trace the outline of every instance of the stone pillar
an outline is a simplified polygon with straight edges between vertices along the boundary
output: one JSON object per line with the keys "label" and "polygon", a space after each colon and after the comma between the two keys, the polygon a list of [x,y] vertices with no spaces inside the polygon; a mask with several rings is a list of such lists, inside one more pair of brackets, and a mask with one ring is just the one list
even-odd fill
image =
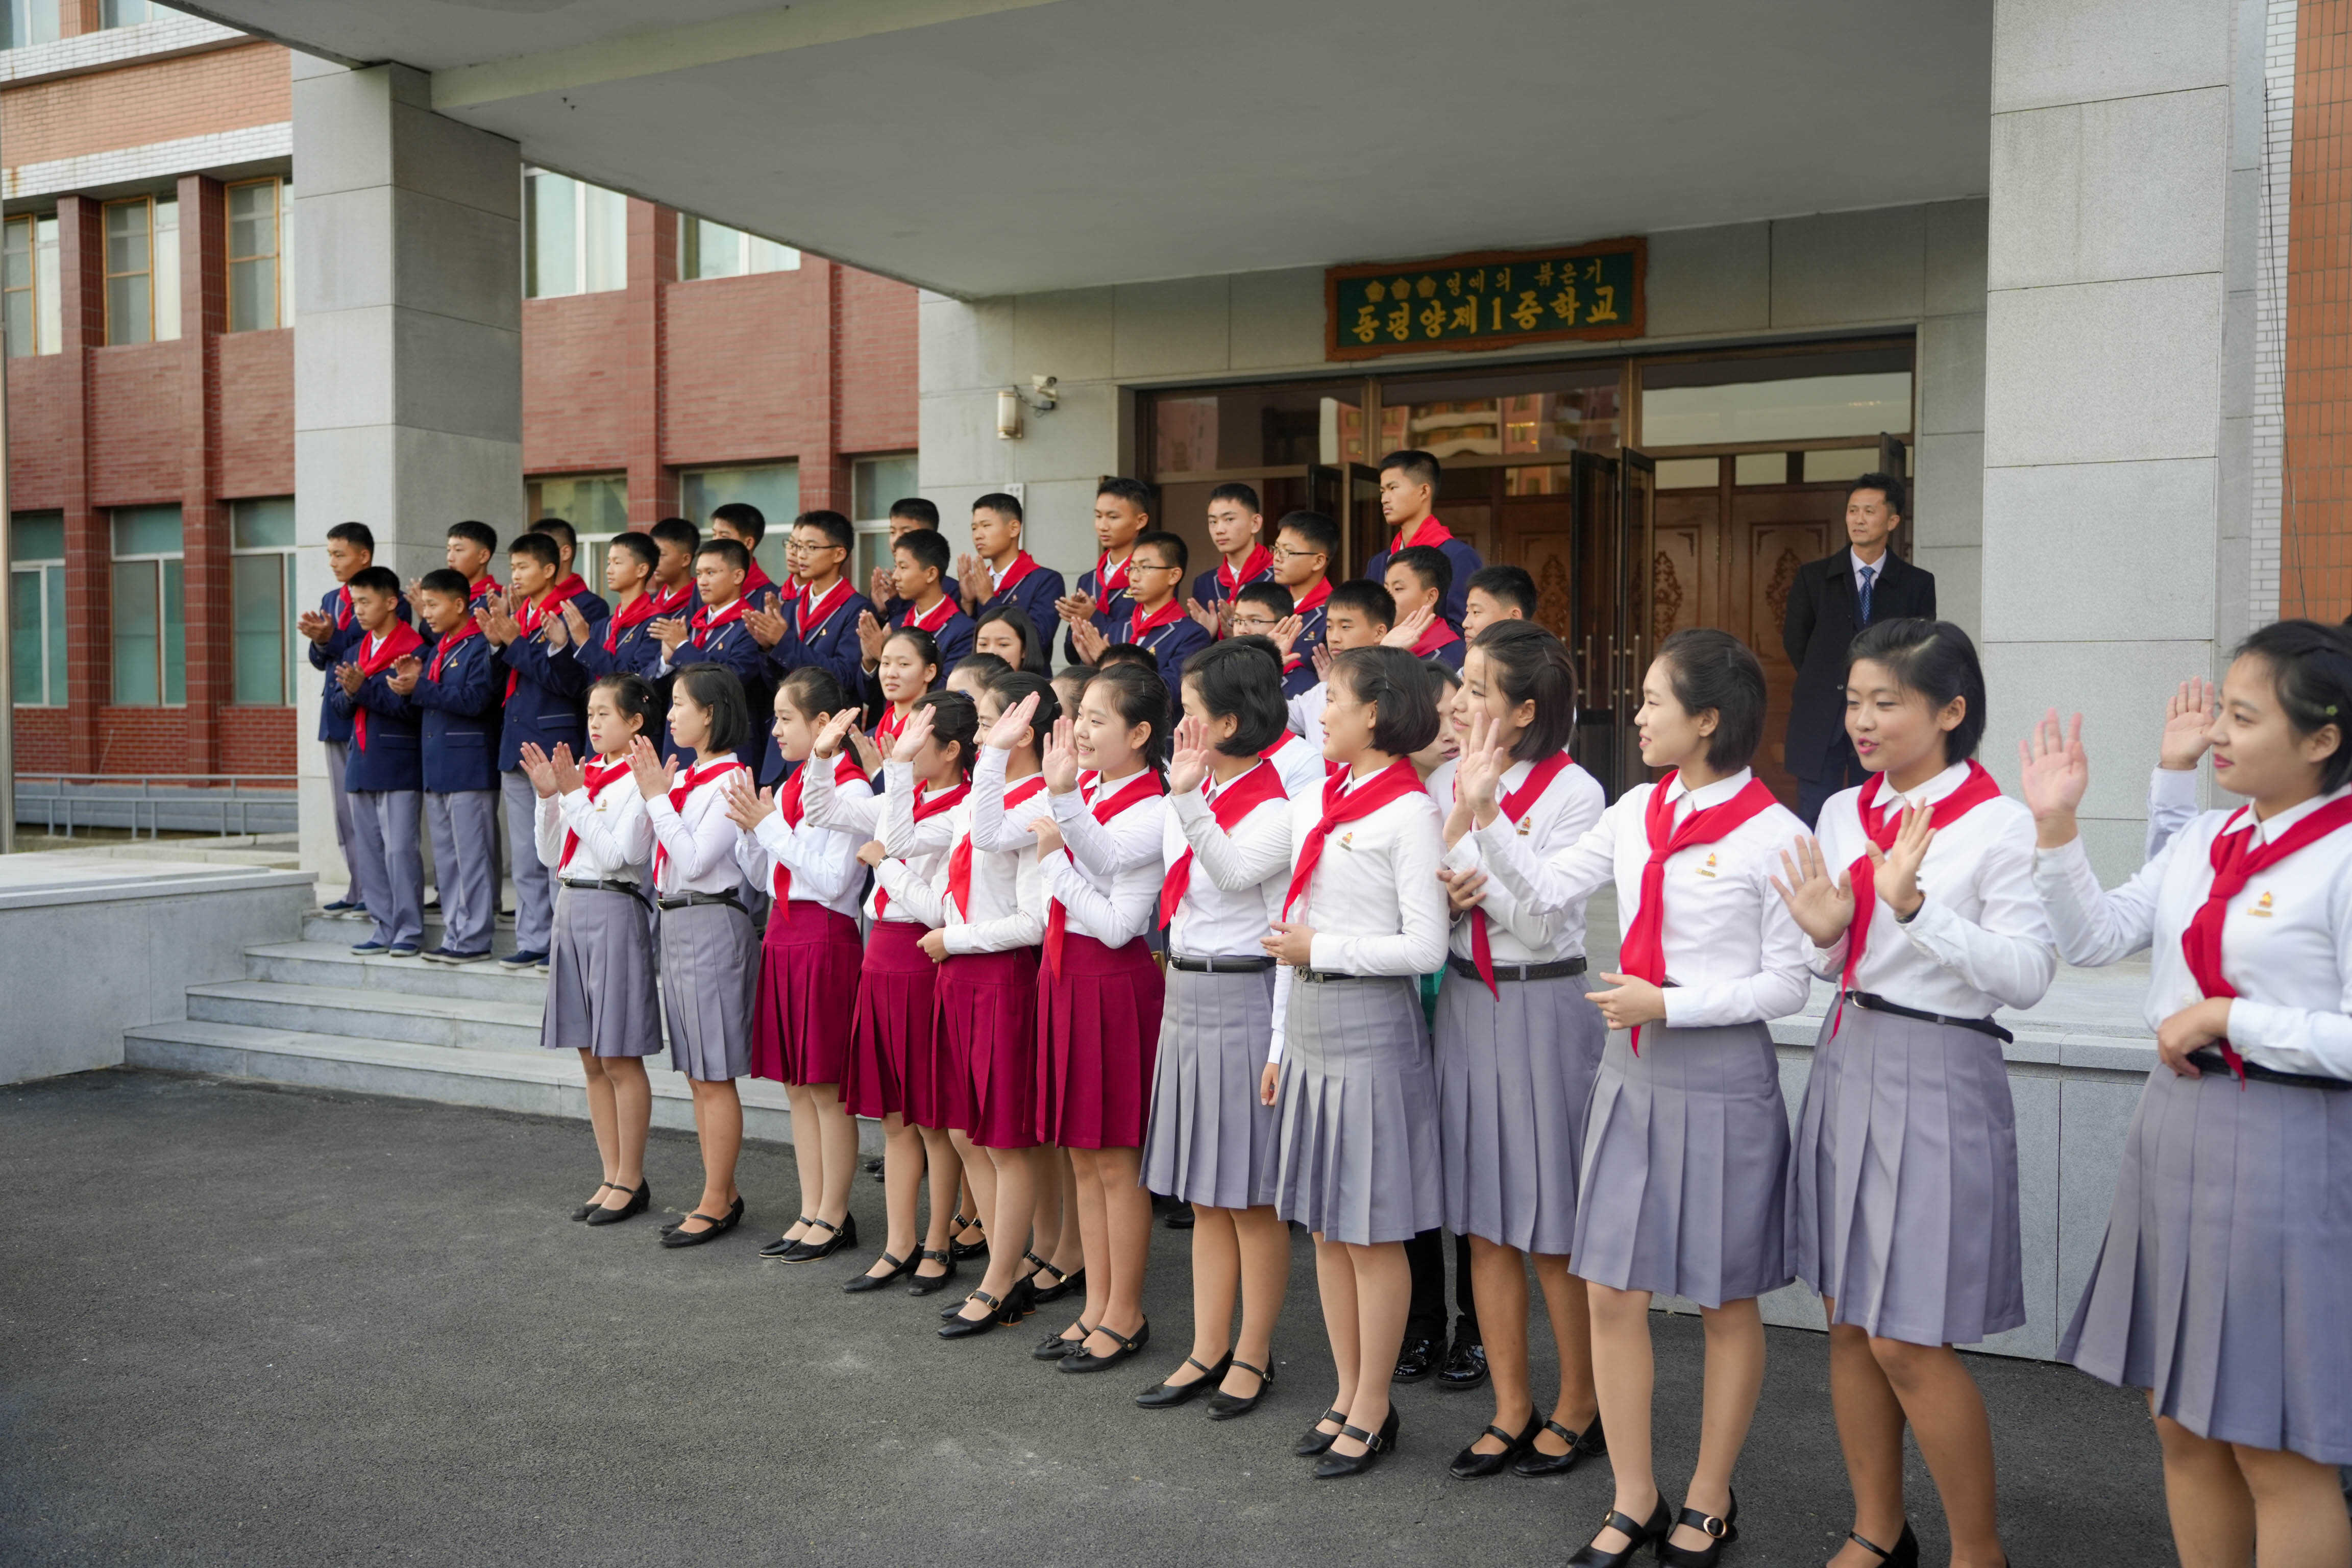
{"label": "stone pillar", "polygon": [[1986,761],[2013,787],[2016,739],[2045,708],[2083,711],[2093,773],[2082,828],[2101,874],[2114,881],[2140,862],[2147,769],[2153,765],[2165,695],[2179,679],[2212,671],[2230,636],[2219,601],[2225,537],[2245,532],[2224,520],[2223,434],[2235,354],[2251,364],[2251,339],[2227,330],[2228,229],[2236,214],[2229,199],[2237,0],[2000,0],[1995,12],[1985,363],[1982,624],[1990,690]]}
{"label": "stone pillar", "polygon": [[[377,539],[376,561],[408,580],[441,564],[447,524],[478,517],[510,538],[522,525],[520,353],[521,204],[519,150],[513,142],[433,114],[426,75],[398,65],[349,70],[298,54],[293,57],[296,300],[296,503],[304,604],[313,604],[332,584],[322,555],[327,529],[346,520],[367,522]],[[300,713],[304,866],[339,877],[322,751],[313,743],[316,687],[308,688]]]}

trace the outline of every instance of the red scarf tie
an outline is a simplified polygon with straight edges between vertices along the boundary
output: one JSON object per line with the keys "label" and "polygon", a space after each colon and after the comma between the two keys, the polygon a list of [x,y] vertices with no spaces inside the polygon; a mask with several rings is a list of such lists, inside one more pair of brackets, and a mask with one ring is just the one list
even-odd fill
{"label": "red scarf tie", "polygon": [[458,628],[440,637],[425,677],[436,683],[439,681],[444,665],[450,653],[464,641],[482,635],[478,625],[468,617],[461,623]]}
{"label": "red scarf tie", "polygon": [[1240,587],[1261,580],[1271,570],[1273,556],[1264,544],[1254,542],[1252,549],[1240,570],[1236,572],[1229,559],[1221,558],[1214,578],[1223,591],[1223,598],[1231,599]]}
{"label": "red scarf tie", "polygon": [[[1323,605],[1330,597],[1331,584],[1327,576],[1296,604],[1293,614],[1302,618]],[[1286,658],[1283,667],[1286,674],[1298,668],[1306,660],[1307,655],[1295,651]]]}
{"label": "red scarf tie", "polygon": [[727,625],[740,622],[744,610],[745,599],[740,597],[715,612],[708,605],[697,611],[690,620],[692,645],[698,648],[705,647],[710,636]]}
{"label": "red scarf tie", "polygon": [[[2253,845],[2253,822],[2246,807],[2233,815],[2210,847],[2210,862],[2214,875],[2207,896],[2182,933],[2182,948],[2187,965],[2206,998],[2236,998],[2240,994],[2222,974],[2223,928],[2229,901],[2242,890],[2252,877],[2352,822],[2352,795],[2318,807],[2267,844]],[[2224,1058],[2243,1086],[2244,1073],[2242,1056],[2226,1038],[2217,1042]]]}
{"label": "red scarf tie", "polygon": [[[1769,790],[1755,776],[1728,801],[1692,812],[1678,827],[1673,826],[1675,805],[1670,795],[1679,770],[1669,773],[1654,786],[1643,815],[1650,854],[1643,868],[1638,906],[1622,943],[1619,963],[1620,972],[1662,985],[1666,978],[1663,948],[1664,876],[1667,859],[1684,848],[1717,841],[1777,802]],[[1640,1026],[1632,1029],[1631,1047],[1638,1055]]]}
{"label": "red scarf tie", "polygon": [[897,704],[893,703],[887,707],[874,731],[874,741],[877,748],[887,752],[903,731],[908,721],[908,714],[900,710]]}
{"label": "red scarf tie", "polygon": [[1364,818],[1392,802],[1423,791],[1423,786],[1409,757],[1402,757],[1350,792],[1345,788],[1349,774],[1345,766],[1337,764],[1323,786],[1323,814],[1301,842],[1283,906],[1283,919],[1288,920],[1294,906],[1306,894],[1330,833],[1336,828]]}
{"label": "red scarf tie", "polygon": [[345,585],[339,588],[337,594],[336,626],[338,630],[346,629],[352,625],[355,616],[355,606],[350,588]]}
{"label": "red scarf tie", "polygon": [[[607,785],[632,772],[628,761],[625,758],[610,763],[592,758],[583,770],[584,786],[592,805]],[[576,833],[567,828],[558,867],[559,878],[567,867],[579,843]]]}
{"label": "red scarf tie", "polygon": [[796,635],[804,643],[814,632],[821,628],[853,592],[847,578],[841,576],[819,601],[805,591],[800,595],[795,620]]}
{"label": "red scarf tie", "polygon": [[[925,784],[918,784],[912,815],[914,822],[919,823],[950,809],[968,795],[970,786],[967,780],[937,794],[928,794],[929,786]],[[886,912],[891,902],[888,893],[877,887],[876,893],[876,915],[878,920]]]}
{"label": "red scarf tie", "polygon": [[[525,600],[514,610],[513,616],[519,629],[518,640],[526,640],[532,635],[558,601],[559,595],[551,591],[536,600]],[[510,668],[503,700],[511,700],[519,686],[520,672]]]}
{"label": "red scarf tie", "polygon": [[[1159,775],[1147,768],[1120,786],[1115,794],[1092,801],[1091,811],[1096,822],[1106,825],[1134,805],[1160,795],[1164,787]],[[1049,900],[1044,947],[1047,963],[1057,975],[1061,973],[1063,954],[1066,940],[1067,911],[1059,898]],[[1098,775],[1092,787],[1081,781],[1082,799],[1089,787],[1099,789]]]}
{"label": "red scarf tie", "polygon": [[[804,820],[803,788],[809,764],[805,762],[794,772],[776,798],[777,808],[788,827],[797,830]],[[845,752],[836,756],[835,784],[836,787],[847,779],[866,782],[866,777],[855,757]],[[780,904],[789,900],[793,883],[792,872],[779,860],[772,878],[773,899]]]}
{"label": "red scarf tie", "polygon": [[935,635],[957,611],[954,601],[944,596],[929,611],[918,613],[910,603],[908,608],[902,626]]}
{"label": "red scarf tie", "polygon": [[[1876,900],[1874,867],[1867,851],[1850,863],[1847,870],[1854,906],[1848,931],[1848,949],[1840,983],[1838,1006],[1841,1016],[1844,993],[1853,989],[1858,966],[1866,949]],[[1930,828],[1941,828],[1987,801],[1998,798],[2001,792],[1996,781],[1980,764],[1970,759],[1966,778],[1952,793],[1929,806]],[[1885,773],[1874,773],[1862,787],[1857,803],[1859,819],[1869,841],[1882,851],[1891,847],[1900,833],[1901,811],[1880,814],[1874,809],[1885,788]]]}
{"label": "red scarf tie", "polygon": [[1036,569],[1038,564],[1029,552],[1023,549],[1016,556],[1013,562],[994,583],[992,596],[1007,593]]}
{"label": "red scarf tie", "polygon": [[1098,611],[1106,609],[1111,597],[1129,589],[1129,564],[1131,560],[1132,546],[1128,556],[1117,563],[1117,582],[1111,581],[1111,564],[1108,552],[1098,556],[1095,575]]}
{"label": "red scarf tie", "polygon": [[[748,566],[740,597],[747,600],[751,599],[762,591],[775,591],[775,584],[754,558]],[[747,556],[751,552],[747,547]]]}
{"label": "red scarf tie", "polygon": [[1449,530],[1433,514],[1419,522],[1409,539],[1401,530],[1388,551],[1391,555],[1403,549],[1417,547],[1439,547],[1455,538]]}
{"label": "red scarf tie", "polygon": [[501,586],[491,577],[486,575],[469,587],[469,604],[477,603],[489,595],[502,592]]}
{"label": "red scarf tie", "polygon": [[1418,639],[1411,651],[1417,658],[1426,658],[1434,655],[1439,649],[1461,640],[1460,634],[1441,616],[1433,620]]}
{"label": "red scarf tie", "polygon": [[648,621],[662,613],[662,607],[653,594],[641,592],[635,598],[622,605],[609,616],[604,643],[606,652],[615,652],[622,634],[629,628]]}
{"label": "red scarf tie", "polygon": [[648,594],[652,605],[647,614],[656,618],[673,616],[689,602],[695,593],[691,582],[673,588],[657,588]]}
{"label": "red scarf tie", "polygon": [[[693,791],[706,783],[745,766],[731,756],[692,767],[685,771],[668,794],[668,798],[674,811],[681,813]],[[667,858],[667,851],[657,840],[651,865],[656,889]]]}
{"label": "red scarf tie", "polygon": [[[362,640],[360,665],[363,677],[372,679],[383,673],[395,661],[421,647],[423,642],[421,635],[408,623],[395,620],[392,630],[372,654],[366,651],[366,641]],[[353,723],[354,744],[363,752],[367,746],[368,710],[363,705],[355,705]]]}
{"label": "red scarf tie", "polygon": [[[1498,801],[1501,816],[1517,826],[1547,791],[1551,784],[1573,761],[1565,750],[1535,765],[1519,787]],[[1484,907],[1472,910],[1471,937],[1474,962],[1480,978],[1493,994],[1499,997],[1492,957],[1489,920]]]}
{"label": "red scarf tie", "polygon": [[[947,890],[955,909],[968,923],[971,920],[971,889],[974,853],[971,832],[968,830],[956,842],[950,858]],[[1032,798],[1045,786],[1042,774],[1034,774],[1011,787],[1004,795],[1003,805],[1008,811]]]}
{"label": "red scarf tie", "polygon": [[1147,615],[1138,613],[1130,616],[1125,641],[1139,645],[1150,633],[1185,618],[1186,613],[1181,604],[1173,599]]}
{"label": "red scarf tie", "polygon": [[[1223,786],[1211,782],[1206,797],[1218,830],[1228,835],[1260,804],[1288,798],[1280,775],[1272,763],[1262,759],[1255,767]],[[1172,863],[1163,881],[1160,900],[1160,925],[1169,927],[1189,889],[1194,853],[1189,846]]]}

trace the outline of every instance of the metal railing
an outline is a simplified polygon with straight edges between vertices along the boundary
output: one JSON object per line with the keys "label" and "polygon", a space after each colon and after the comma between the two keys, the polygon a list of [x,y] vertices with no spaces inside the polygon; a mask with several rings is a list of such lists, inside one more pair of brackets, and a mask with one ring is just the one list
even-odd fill
{"label": "metal railing", "polygon": [[164,832],[215,832],[220,836],[296,831],[299,813],[295,774],[127,774],[19,772],[16,778],[15,817],[18,825],[43,824],[47,836],[72,838],[76,828],[128,828],[135,839],[143,828],[151,839]]}

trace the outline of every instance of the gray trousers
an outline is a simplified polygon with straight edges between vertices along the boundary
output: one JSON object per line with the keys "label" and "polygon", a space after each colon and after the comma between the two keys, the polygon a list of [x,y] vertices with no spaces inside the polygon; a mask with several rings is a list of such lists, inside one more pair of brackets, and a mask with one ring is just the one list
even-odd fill
{"label": "gray trousers", "polygon": [[499,881],[497,836],[498,792],[483,790],[446,793],[425,793],[425,814],[433,848],[445,928],[444,949],[459,952],[488,952],[491,945]]}
{"label": "gray trousers", "polygon": [[359,901],[357,862],[352,851],[353,833],[353,797],[346,791],[344,783],[350,742],[324,742],[323,745],[326,752],[337,843],[346,863],[348,886],[343,898],[352,901]]}
{"label": "gray trousers", "polygon": [[518,952],[548,953],[551,944],[553,887],[552,873],[541,863],[536,846],[537,795],[527,774],[518,769],[500,773],[500,791],[510,875],[516,888],[516,949]]}
{"label": "gray trousers", "polygon": [[351,795],[353,833],[352,854],[358,888],[371,917],[373,940],[390,945],[418,943],[422,934],[423,873],[419,835],[421,791],[359,792]]}

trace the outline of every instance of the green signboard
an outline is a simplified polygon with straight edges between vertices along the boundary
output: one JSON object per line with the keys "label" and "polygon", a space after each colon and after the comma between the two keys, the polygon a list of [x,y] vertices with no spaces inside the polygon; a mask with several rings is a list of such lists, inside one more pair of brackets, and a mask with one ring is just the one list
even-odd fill
{"label": "green signboard", "polygon": [[1550,250],[1483,253],[1408,264],[1366,264],[1330,268],[1327,273],[1328,358],[1345,360],[1441,349],[1475,350],[1554,340],[1632,338],[1643,332],[1645,241],[1637,237]]}

